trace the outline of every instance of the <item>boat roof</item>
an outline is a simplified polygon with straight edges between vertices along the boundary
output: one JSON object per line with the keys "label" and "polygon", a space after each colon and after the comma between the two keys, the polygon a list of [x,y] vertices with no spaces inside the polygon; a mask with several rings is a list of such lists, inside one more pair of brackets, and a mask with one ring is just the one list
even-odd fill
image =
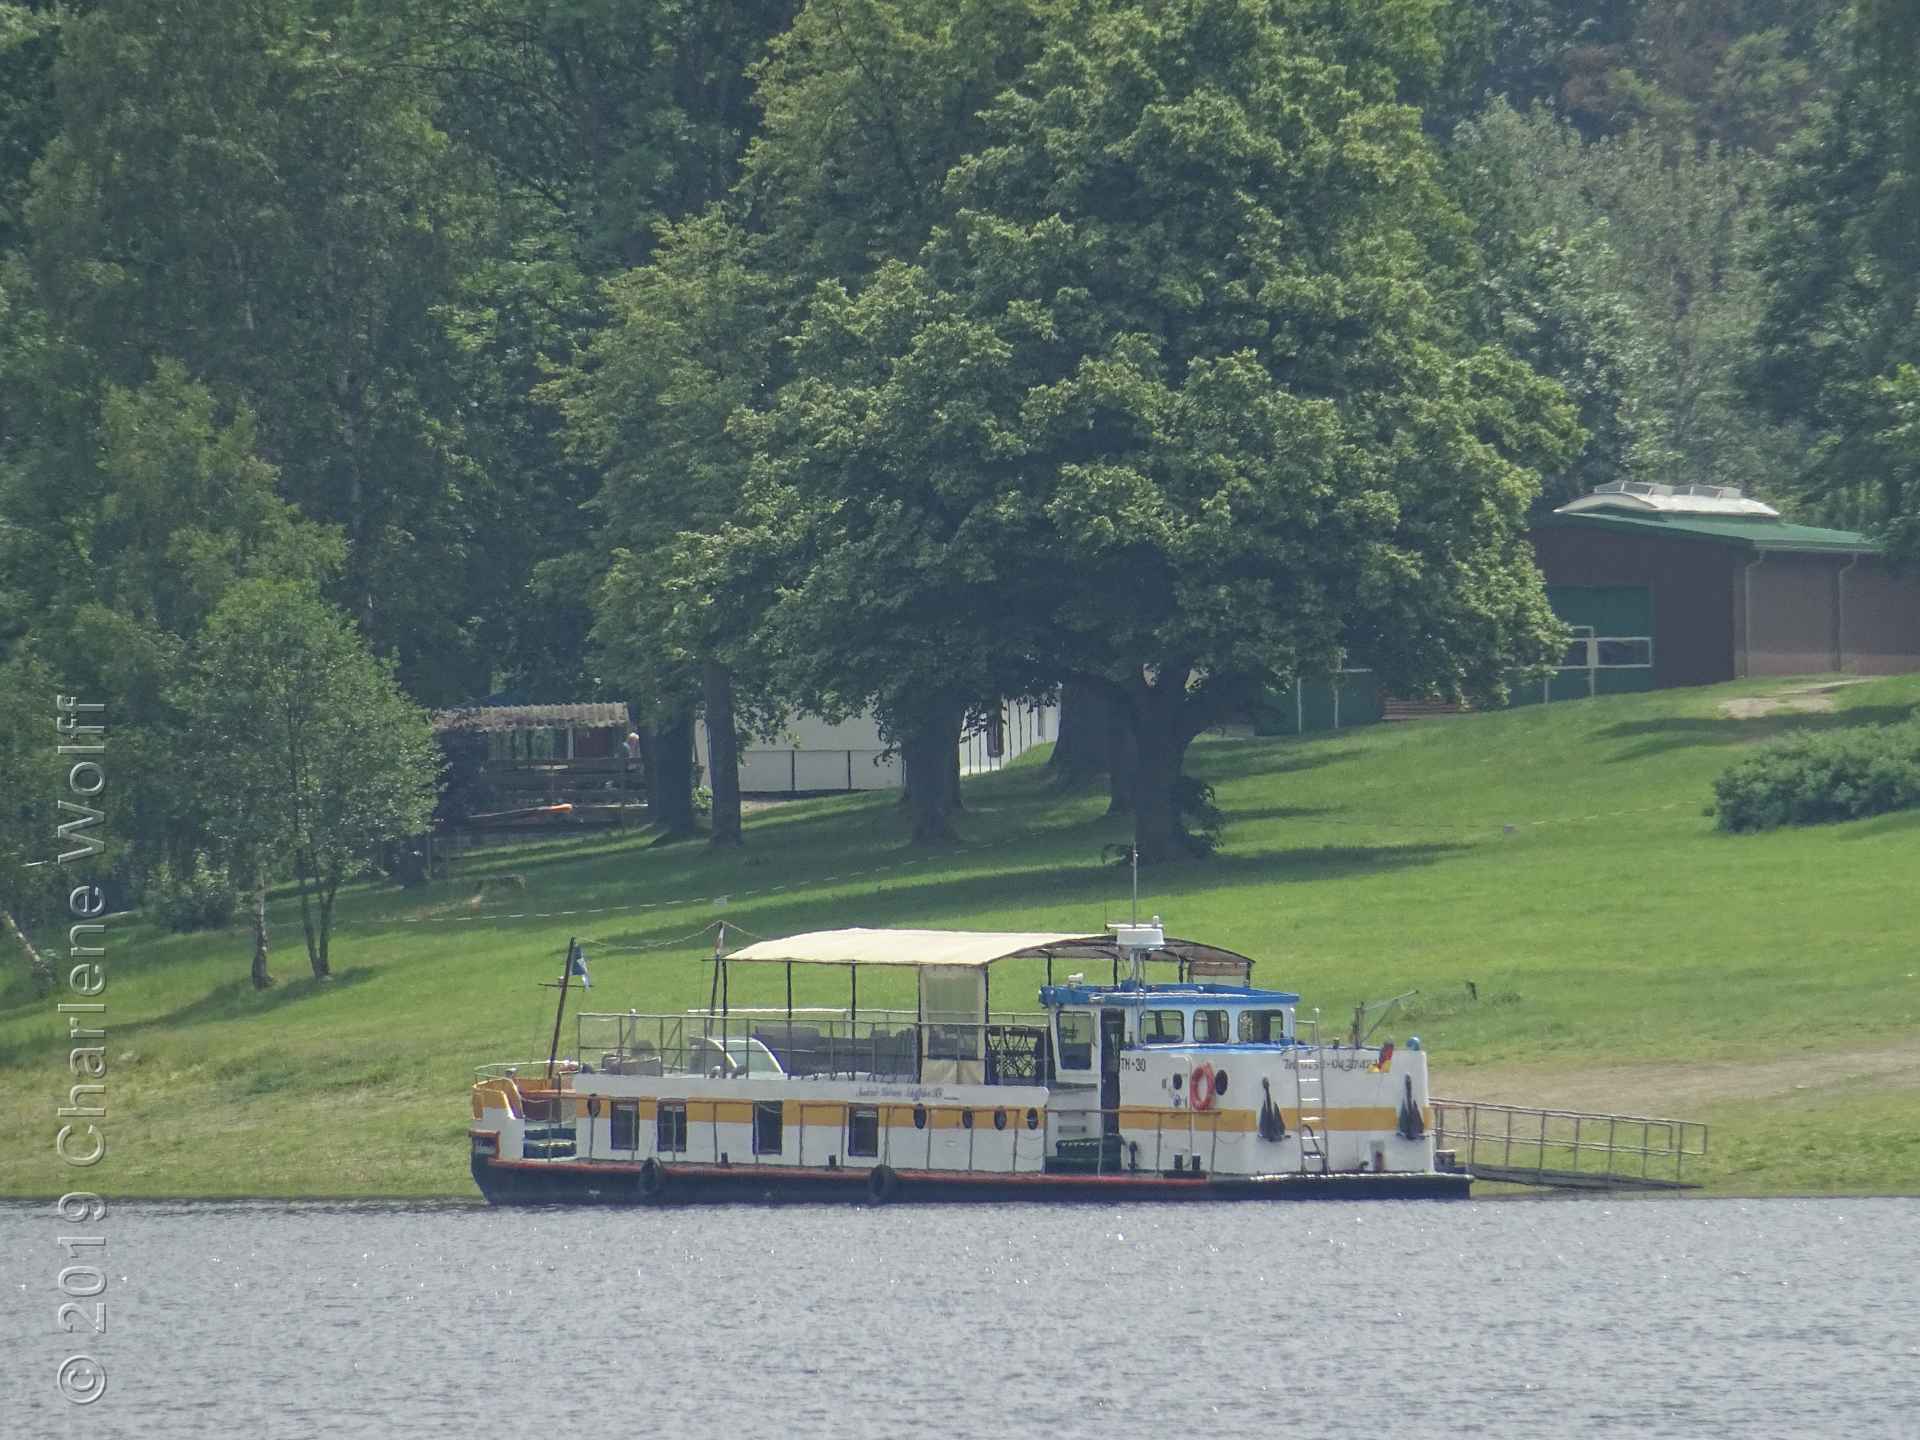
{"label": "boat roof", "polygon": [[[726,955],[727,962],[894,966],[918,968],[941,966],[984,968],[1000,960],[1028,957],[1112,959],[1120,949],[1114,936],[1051,932],[998,932],[877,928],[854,928],[803,933],[779,939],[758,941]],[[1253,964],[1248,957],[1218,947],[1170,937],[1150,952],[1150,959],[1185,962],[1191,967],[1245,970]]]}
{"label": "boat roof", "polygon": [[1129,980],[1117,986],[1069,982],[1041,987],[1040,998],[1044,1006],[1117,1006],[1141,1008],[1165,1005],[1200,1005],[1230,1001],[1243,1004],[1296,1005],[1301,998],[1298,993],[1254,988],[1249,986],[1197,983],[1167,984],[1136,984]]}

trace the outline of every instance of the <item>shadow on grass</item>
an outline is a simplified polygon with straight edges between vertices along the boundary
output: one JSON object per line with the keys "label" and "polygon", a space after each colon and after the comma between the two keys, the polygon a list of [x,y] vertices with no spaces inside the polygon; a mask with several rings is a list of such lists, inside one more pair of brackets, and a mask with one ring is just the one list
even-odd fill
{"label": "shadow on grass", "polygon": [[1636,741],[1608,757],[1608,763],[1640,761],[1657,754],[1693,747],[1764,741],[1795,731],[1826,731],[1899,723],[1915,714],[1912,705],[1864,706],[1830,713],[1790,712],[1752,718],[1702,717],[1673,717],[1620,723],[1598,731],[1598,739]]}
{"label": "shadow on grass", "polygon": [[1274,805],[1257,807],[1234,807],[1226,810],[1226,828],[1229,835],[1240,824],[1265,820],[1308,820],[1340,815],[1341,811],[1332,807],[1319,807]]}
{"label": "shadow on grass", "polygon": [[[322,983],[310,975],[281,981],[267,991],[256,991],[245,974],[247,957],[242,953],[235,963],[242,976],[219,985],[196,1000],[167,1013],[114,1026],[107,1043],[116,1045],[137,1035],[196,1023],[271,1015],[293,1004],[375,979],[376,970],[368,967],[353,967],[336,971],[331,981]],[[47,1053],[64,1053],[50,1049],[45,1039],[31,1039],[0,1045],[0,1067],[30,1064]],[[50,1013],[55,996],[44,1002]]]}
{"label": "shadow on grass", "polygon": [[267,991],[257,991],[246,976],[218,985],[198,999],[173,1011],[122,1026],[117,1034],[122,1038],[150,1030],[162,1030],[205,1022],[268,1016],[290,1005],[361,985],[375,978],[374,968],[358,966],[336,971],[330,980],[323,982],[309,974],[293,979],[282,979]]}
{"label": "shadow on grass", "polygon": [[[1053,864],[1030,870],[1002,866],[850,895],[843,893],[815,898],[755,897],[731,910],[733,916],[752,917],[752,933],[769,936],[854,926],[949,925],[958,928],[989,928],[969,921],[970,913],[1002,914],[1015,905],[1042,912],[1108,906],[1122,894],[1123,881],[1113,866],[1090,863],[1079,866]],[[1174,862],[1143,870],[1143,883],[1150,874],[1157,904],[1252,884],[1305,883],[1358,876],[1383,876],[1405,869],[1434,864],[1474,847],[1449,842],[1408,845],[1314,847]],[[597,941],[604,946],[659,946],[682,937],[685,923],[664,922],[609,932]],[[707,941],[695,939],[676,949],[699,950]],[[1042,913],[1024,924],[1044,925]]]}
{"label": "shadow on grass", "polygon": [[1841,823],[1830,828],[1841,838],[1850,840],[1875,839],[1888,835],[1905,835],[1920,831],[1920,809],[1911,809]]}

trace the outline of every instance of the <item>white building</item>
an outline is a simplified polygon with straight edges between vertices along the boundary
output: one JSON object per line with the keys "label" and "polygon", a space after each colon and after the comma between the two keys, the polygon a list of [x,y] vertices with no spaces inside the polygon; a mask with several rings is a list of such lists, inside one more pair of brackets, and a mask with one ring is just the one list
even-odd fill
{"label": "white building", "polygon": [[[834,724],[808,714],[790,717],[776,743],[751,742],[741,748],[740,787],[747,794],[797,794],[897,788],[903,780],[899,754],[887,751],[873,719],[863,716]],[[998,724],[962,737],[958,755],[963,775],[999,770],[1034,746],[1057,737],[1058,706],[1002,702]],[[703,725],[696,727],[696,755],[704,773],[709,767],[708,737]]]}

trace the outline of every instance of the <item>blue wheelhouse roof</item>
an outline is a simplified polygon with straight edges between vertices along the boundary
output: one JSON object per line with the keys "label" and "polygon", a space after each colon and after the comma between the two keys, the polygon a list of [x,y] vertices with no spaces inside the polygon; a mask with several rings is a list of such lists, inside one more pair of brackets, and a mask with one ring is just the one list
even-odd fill
{"label": "blue wheelhouse roof", "polygon": [[1141,984],[1124,980],[1119,986],[1068,983],[1043,986],[1038,994],[1043,1007],[1083,1006],[1147,1007],[1151,1005],[1224,1001],[1246,1004],[1295,1005],[1301,1000],[1299,994],[1237,985],[1201,983],[1171,984]]}

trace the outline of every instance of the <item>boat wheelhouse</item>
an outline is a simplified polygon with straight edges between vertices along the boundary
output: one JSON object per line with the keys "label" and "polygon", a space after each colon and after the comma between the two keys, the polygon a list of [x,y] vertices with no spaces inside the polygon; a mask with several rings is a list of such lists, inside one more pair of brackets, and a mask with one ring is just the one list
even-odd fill
{"label": "boat wheelhouse", "polygon": [[[492,1202],[635,1202],[710,1198],[1113,1197],[1463,1196],[1469,1177],[1436,1169],[1425,1053],[1322,1041],[1292,992],[1253,987],[1248,956],[1167,935],[1156,924],[1111,926],[1106,934],[847,929],[762,941],[717,957],[712,1006],[693,1013],[579,1013],[572,1057],[560,1060],[558,1038],[548,1061],[484,1066],[472,1093],[472,1172]],[[994,1009],[993,967],[1012,960],[1044,961],[1046,977],[1032,1010]],[[738,966],[785,969],[786,1005],[742,1010],[731,1005],[732,973]],[[834,1009],[793,1006],[794,967],[844,967],[849,1003]],[[860,1006],[860,976],[873,970],[910,971],[916,1000],[913,1011]],[[1171,979],[1149,980],[1149,967],[1172,967]]]}

